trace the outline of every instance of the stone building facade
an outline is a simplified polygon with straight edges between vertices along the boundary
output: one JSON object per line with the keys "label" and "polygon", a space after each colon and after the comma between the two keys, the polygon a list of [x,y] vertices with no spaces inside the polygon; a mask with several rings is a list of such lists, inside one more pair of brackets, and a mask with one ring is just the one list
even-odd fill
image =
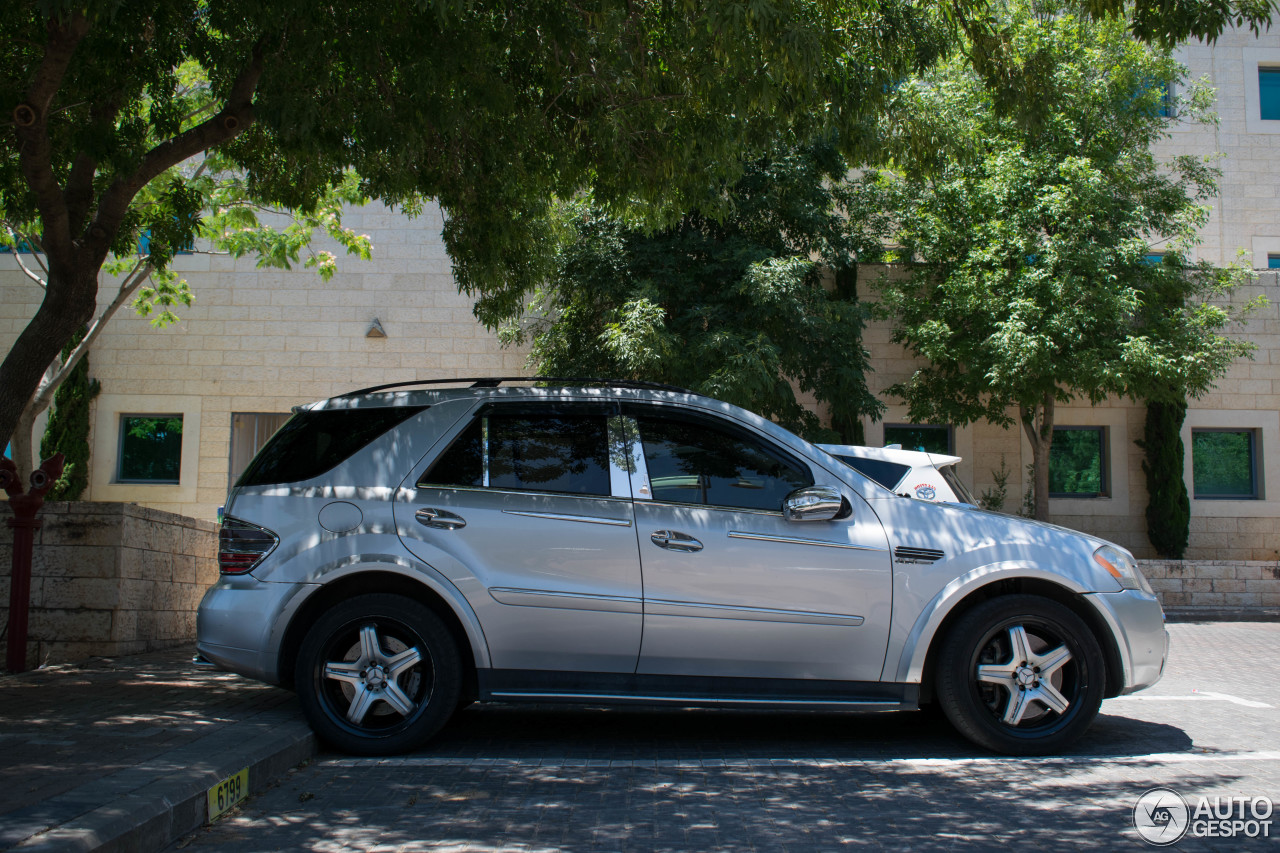
{"label": "stone building facade", "polygon": [[[413,221],[377,205],[348,213],[345,223],[373,238],[373,261],[340,257],[338,274],[327,284],[310,271],[259,270],[252,260],[197,254],[178,256],[174,268],[189,281],[197,301],[178,311],[182,321],[162,331],[150,328],[147,321],[122,310],[91,352],[91,372],[104,386],[94,408],[90,500],[134,503],[211,521],[236,473],[295,405],[382,382],[444,377],[521,374],[525,354],[503,348],[473,318],[470,300],[458,294],[440,235],[443,220],[433,207]],[[1191,558],[1272,561],[1280,559],[1280,283],[1267,266],[1280,260],[1280,119],[1261,118],[1266,74],[1280,70],[1280,34],[1226,33],[1215,45],[1186,45],[1181,52],[1194,77],[1207,75],[1218,90],[1219,125],[1208,130],[1184,128],[1175,118],[1160,154],[1222,152],[1223,181],[1199,255],[1216,263],[1236,260],[1238,250],[1261,274],[1241,298],[1264,294],[1271,303],[1236,331],[1258,345],[1255,359],[1234,364],[1212,393],[1193,403],[1182,435],[1190,451],[1195,433],[1210,430],[1248,433],[1254,468],[1254,490],[1248,497],[1193,499]],[[1094,407],[1082,403],[1058,408],[1060,426],[1098,428],[1107,486],[1097,496],[1053,498],[1049,504],[1053,521],[1118,540],[1142,556],[1153,556],[1145,536],[1146,492],[1138,447],[1145,411],[1131,402],[1116,400]],[[1006,511],[1019,508],[1030,450],[1019,430],[939,425],[962,462],[961,475],[976,493],[991,489],[1002,463],[1010,472]],[[168,482],[141,481],[126,469],[130,425],[148,419],[181,417],[180,456]],[[22,274],[13,255],[0,255],[0,345],[9,346],[35,310],[41,294]],[[910,373],[914,362],[889,340],[889,328],[876,325],[865,336],[875,373],[868,379],[877,393]],[[878,444],[905,420],[905,408],[890,398],[886,419],[867,425],[867,443]],[[1186,482],[1194,488],[1193,455],[1188,451]],[[110,299],[111,282],[104,279],[102,299]]]}

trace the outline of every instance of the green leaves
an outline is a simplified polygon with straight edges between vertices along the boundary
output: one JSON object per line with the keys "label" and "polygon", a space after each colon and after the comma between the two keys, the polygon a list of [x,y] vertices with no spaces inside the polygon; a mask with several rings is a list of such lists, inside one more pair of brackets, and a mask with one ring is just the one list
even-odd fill
{"label": "green leaves", "polygon": [[851,441],[863,415],[877,416],[882,406],[868,393],[864,378],[868,365],[860,341],[866,313],[849,286],[856,248],[837,206],[847,168],[827,142],[791,148],[779,147],[774,156],[745,164],[742,178],[725,193],[731,213],[723,222],[692,211],[672,227],[652,234],[582,203],[564,205],[569,231],[556,259],[556,273],[536,293],[528,315],[515,311],[505,319],[504,340],[531,342],[531,361],[543,375],[592,375],[655,380],[683,386],[741,405],[813,437],[836,437],[819,425],[818,413],[799,402],[796,391],[809,394],[827,410],[840,436]]}
{"label": "green leaves", "polygon": [[[967,423],[981,418],[1008,425],[1007,408],[1039,409],[1045,397],[1099,401],[1110,395],[1202,394],[1247,347],[1220,334],[1232,317],[1224,308],[1201,301],[1229,289],[1242,271],[1184,265],[1205,210],[1200,201],[1215,193],[1216,170],[1206,161],[1180,158],[1161,166],[1149,149],[1166,131],[1157,106],[1165,93],[1150,81],[1178,82],[1187,115],[1198,114],[1206,98],[1166,51],[1135,42],[1120,20],[1091,21],[1072,16],[1065,6],[1047,18],[1029,3],[1010,2],[994,23],[1005,36],[1001,61],[1020,72],[1016,79],[992,82],[957,57],[899,88],[886,125],[891,156],[887,170],[866,175],[854,193],[858,211],[880,207],[891,212],[875,235],[898,246],[911,275],[881,282],[884,311],[896,320],[894,338],[930,362],[891,390],[907,399],[913,419]],[[1006,111],[1003,86],[1016,86],[1022,101],[1038,103],[1036,114]],[[1162,246],[1164,263],[1149,263],[1149,245]],[[941,139],[940,149],[919,153]]]}

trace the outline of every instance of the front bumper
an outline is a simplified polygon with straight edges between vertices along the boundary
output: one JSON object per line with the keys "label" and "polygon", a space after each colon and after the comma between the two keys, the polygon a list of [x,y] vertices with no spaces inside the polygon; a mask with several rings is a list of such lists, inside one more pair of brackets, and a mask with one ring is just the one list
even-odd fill
{"label": "front bumper", "polygon": [[1154,685],[1162,676],[1169,650],[1169,636],[1165,626],[1163,612],[1158,600],[1154,595],[1138,590],[1125,590],[1114,593],[1094,593],[1085,596],[1107,623],[1115,639],[1121,662],[1122,676],[1121,695],[1132,693]]}

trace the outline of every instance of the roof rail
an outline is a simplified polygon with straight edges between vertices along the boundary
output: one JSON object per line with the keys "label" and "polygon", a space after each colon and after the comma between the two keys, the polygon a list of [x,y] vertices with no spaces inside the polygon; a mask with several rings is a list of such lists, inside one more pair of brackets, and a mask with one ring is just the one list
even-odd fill
{"label": "roof rail", "polygon": [[383,384],[341,394],[330,399],[343,399],[398,388],[433,385],[468,385],[472,388],[495,388],[503,383],[512,382],[538,383],[563,386],[574,385],[601,385],[609,387],[660,390],[689,394],[698,393],[688,389],[668,384],[638,380],[624,380],[582,377],[560,377],[513,376],[509,377],[481,377],[417,380]]}

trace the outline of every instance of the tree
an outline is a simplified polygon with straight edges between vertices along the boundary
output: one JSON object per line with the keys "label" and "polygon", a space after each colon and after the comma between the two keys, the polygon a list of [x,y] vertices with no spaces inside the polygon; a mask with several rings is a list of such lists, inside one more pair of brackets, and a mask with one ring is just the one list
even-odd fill
{"label": "tree", "polygon": [[[1219,334],[1233,315],[1212,301],[1248,274],[1185,261],[1208,211],[1199,202],[1215,193],[1216,170],[1205,161],[1184,156],[1159,164],[1149,149],[1167,130],[1161,111],[1167,81],[1183,84],[1184,72],[1167,50],[1134,41],[1119,20],[1090,21],[1071,14],[1069,7],[1013,1],[1002,8],[1008,55],[1025,89],[1041,105],[1034,117],[1002,110],[990,81],[960,57],[898,87],[892,107],[891,166],[864,178],[852,218],[871,221],[908,274],[880,282],[884,310],[895,322],[894,339],[928,362],[890,390],[907,401],[912,419],[968,423],[981,419],[1007,427],[1013,407],[1033,450],[1035,517],[1048,517],[1049,465],[1056,403],[1082,398],[1096,404],[1111,394],[1147,398],[1202,394],[1249,345]],[[1193,84],[1179,106],[1181,120],[1206,120],[1210,93]],[[1158,264],[1149,256],[1154,245],[1165,253]]]}
{"label": "tree", "polygon": [[[61,348],[94,315],[99,273],[109,254],[128,255],[140,229],[167,236],[170,250],[188,243],[199,219],[199,202],[165,180],[171,169],[215,148],[240,170],[255,200],[304,211],[350,168],[362,177],[362,193],[395,205],[435,199],[448,215],[444,236],[460,287],[480,297],[480,315],[503,314],[547,268],[546,211],[551,200],[589,187],[599,202],[645,211],[653,223],[670,223],[674,212],[703,203],[707,186],[734,179],[744,152],[760,151],[784,127],[805,136],[835,127],[852,147],[865,109],[900,76],[899,69],[857,57],[902,55],[901,46],[937,47],[934,4],[905,0],[762,0],[758,2],[591,0],[585,3],[434,0],[372,4],[347,0],[318,4],[296,0],[13,0],[0,6],[6,48],[0,56],[0,98],[13,122],[0,151],[0,212],[12,221],[36,223],[49,266],[45,299],[0,366],[0,439],[6,439]],[[1272,0],[1197,0],[1176,4],[1137,0],[1136,19],[1152,38],[1214,35],[1235,16],[1258,27],[1269,19]],[[207,94],[185,87],[182,74],[194,63],[210,82]],[[961,0],[947,14],[983,20],[985,3]],[[1126,6],[1121,0],[1089,0],[1091,14],[1115,14]],[[135,203],[148,187],[157,203]]]}
{"label": "tree", "polygon": [[581,202],[566,207],[567,226],[573,235],[563,249],[555,274],[534,296],[532,317],[512,317],[503,334],[507,342],[533,341],[530,362],[542,376],[606,376],[660,381],[685,387],[741,405],[813,437],[834,438],[796,398],[792,383],[827,405],[838,434],[852,442],[864,415],[877,416],[882,408],[865,386],[867,363],[860,339],[866,313],[856,297],[856,248],[839,211],[847,166],[830,143],[813,143],[746,164],[743,176],[726,192],[732,211],[720,222],[696,210],[685,215],[673,226],[653,234]]}
{"label": "tree", "polygon": [[163,273],[176,249],[191,242],[201,223],[202,198],[173,170],[194,169],[199,157],[214,149],[243,179],[249,198],[306,212],[351,169],[361,176],[361,194],[410,208],[434,197],[447,213],[445,238],[460,286],[480,295],[495,281],[517,298],[542,262],[547,204],[589,185],[599,199],[662,215],[663,205],[705,190],[707,177],[731,176],[740,152],[771,138],[779,127],[823,128],[855,122],[859,95],[886,85],[886,68],[846,62],[851,39],[870,51],[883,44],[932,44],[931,11],[901,0],[868,11],[852,1],[798,0],[762,3],[529,2],[306,3],[299,0],[201,0],[53,2],[17,0],[0,7],[6,49],[0,56],[0,100],[13,120],[0,151],[0,215],[33,228],[47,261],[45,299],[0,366],[0,436],[7,438],[62,347],[94,313],[99,272],[110,255],[131,256],[141,231],[153,235],[152,274]]}

